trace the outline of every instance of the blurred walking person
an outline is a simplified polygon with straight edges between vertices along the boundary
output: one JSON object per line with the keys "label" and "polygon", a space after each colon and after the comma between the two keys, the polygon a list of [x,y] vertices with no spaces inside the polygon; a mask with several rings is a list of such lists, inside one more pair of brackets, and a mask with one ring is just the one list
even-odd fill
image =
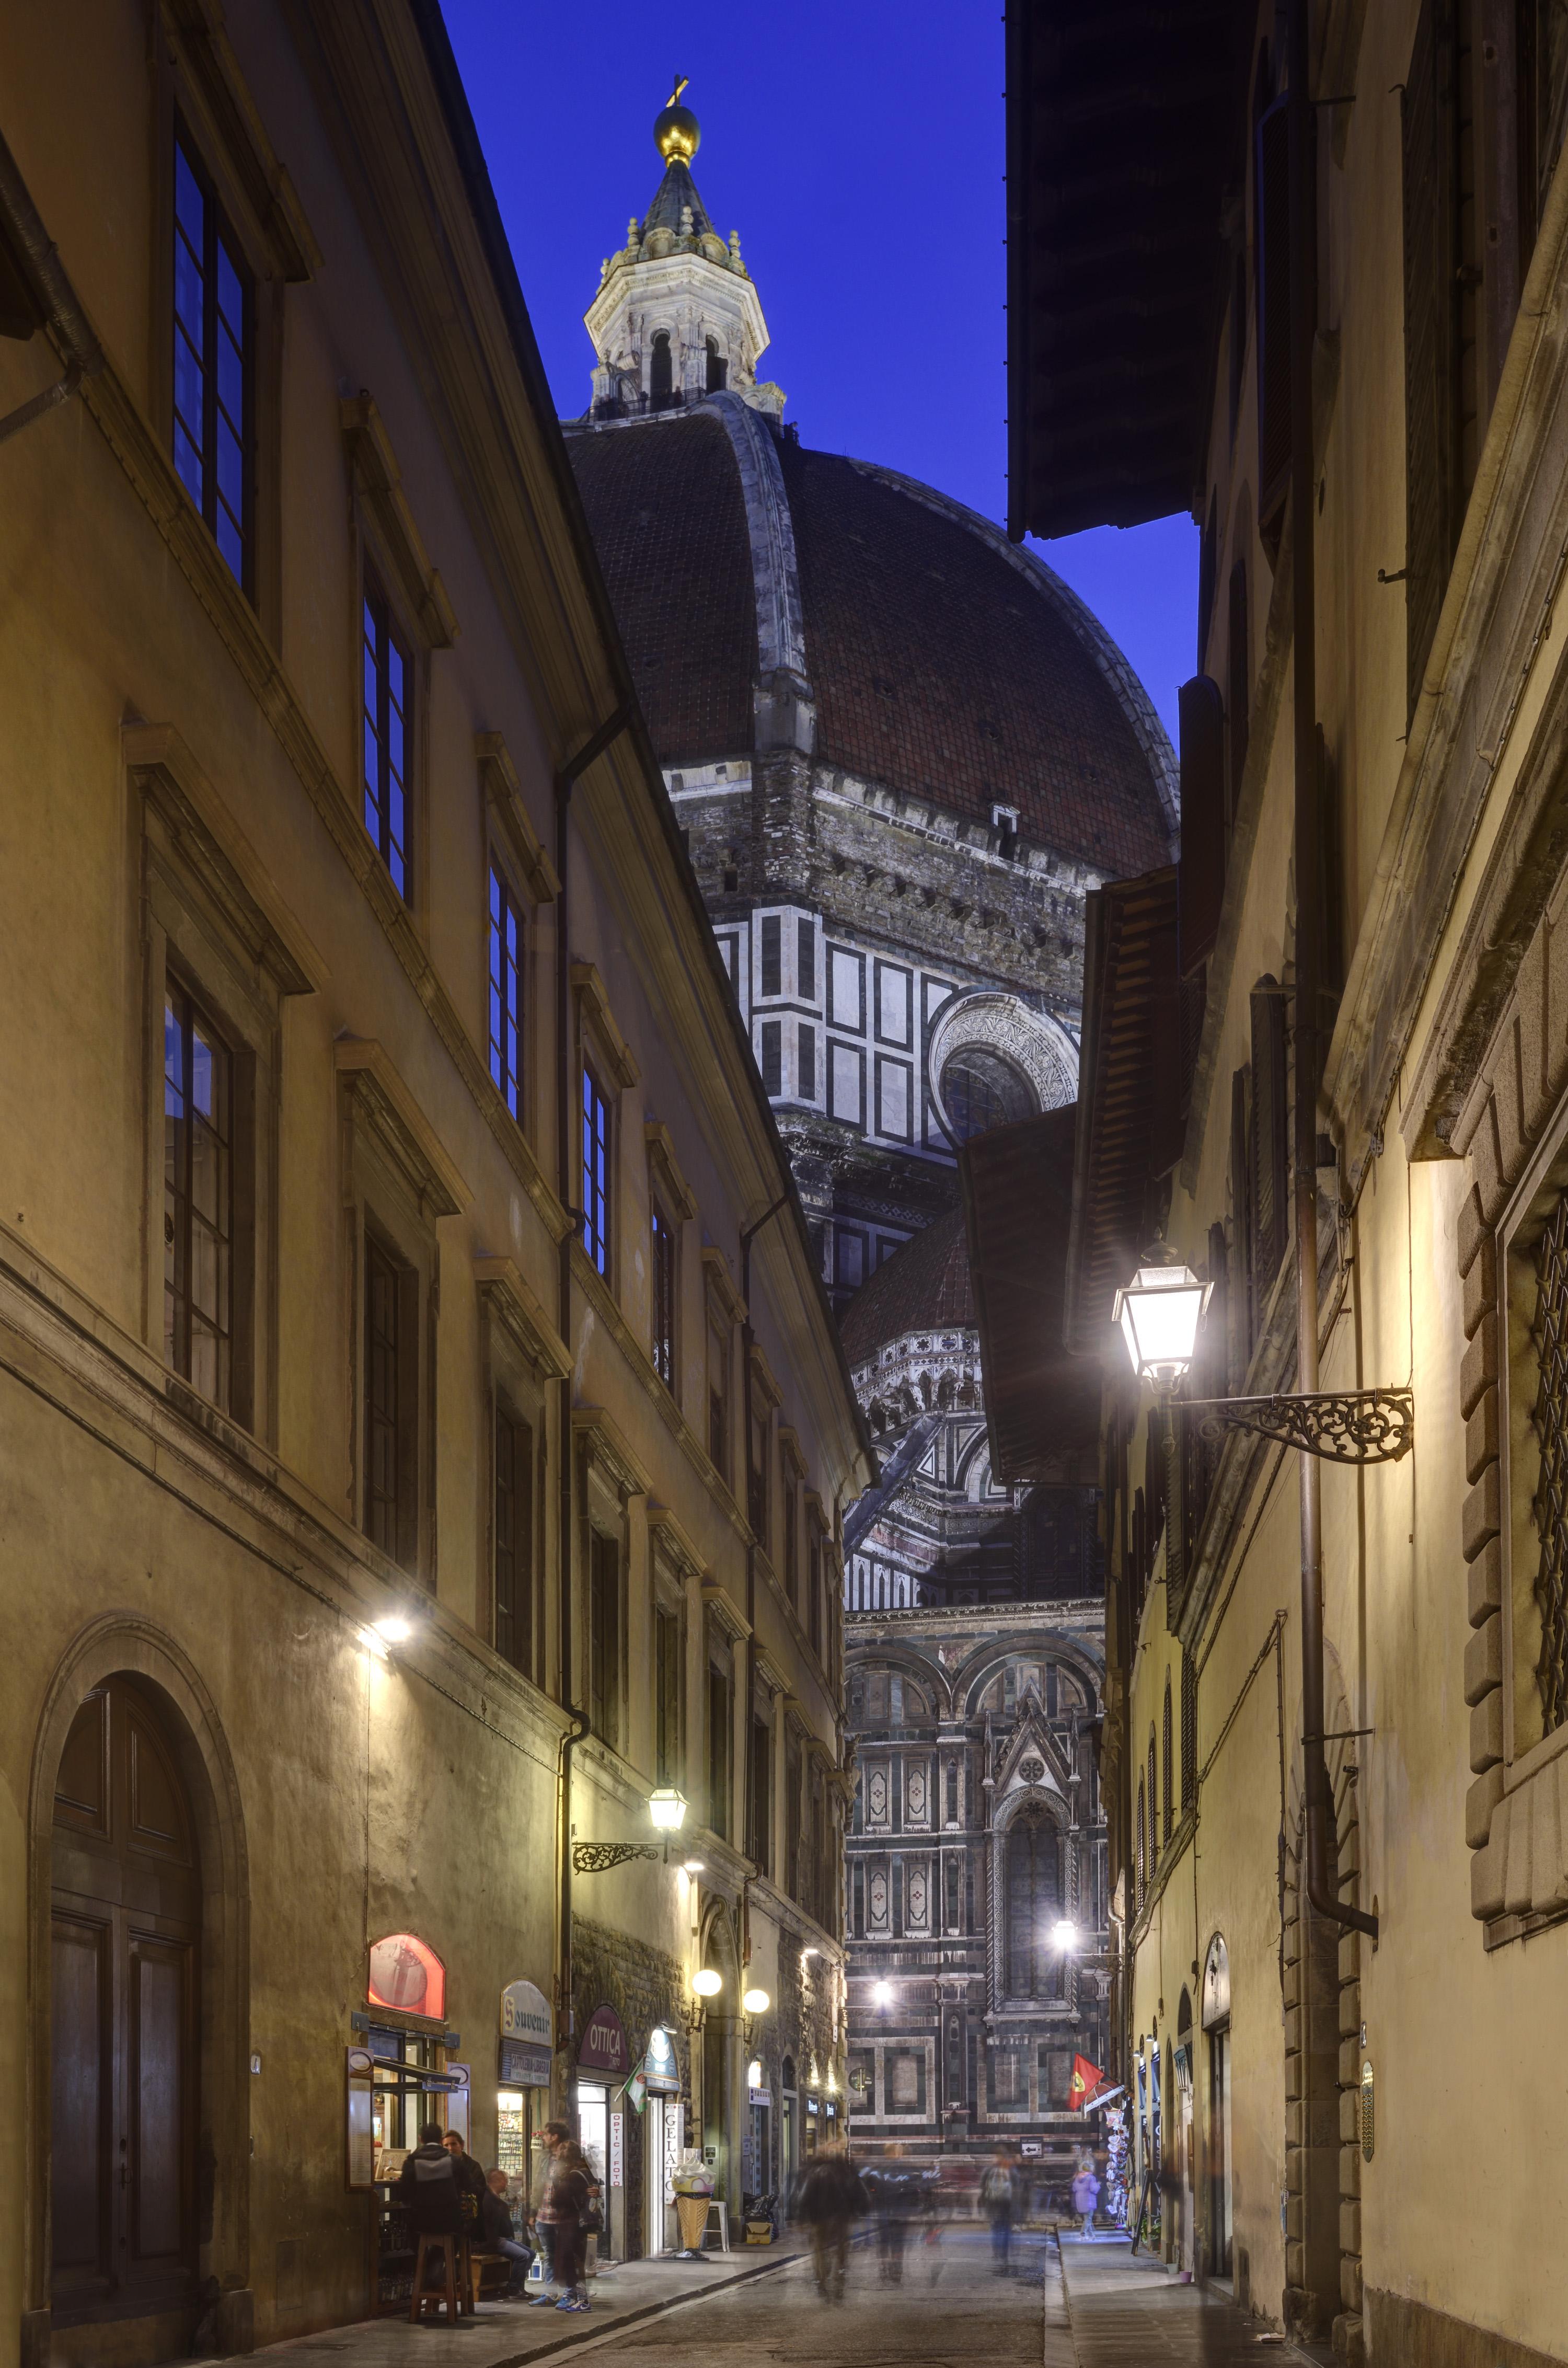
{"label": "blurred walking person", "polygon": [[869,2208],[868,2192],[845,2148],[823,2149],[812,2157],[801,2180],[798,2206],[799,2219],[811,2232],[814,2274],[819,2294],[825,2303],[843,2304],[850,2232],[853,2220],[863,2216]]}
{"label": "blurred walking person", "polygon": [[998,2148],[981,2182],[981,2203],[991,2223],[994,2274],[1006,2277],[1009,2271],[1011,2241],[1016,2207],[1016,2188],[1012,2169],[1005,2148]]}
{"label": "blurred walking person", "polygon": [[1100,2181],[1091,2163],[1080,2164],[1072,2183],[1072,2200],[1074,2212],[1079,2215],[1081,2235],[1087,2237],[1093,2233],[1094,2219],[1099,2198]]}

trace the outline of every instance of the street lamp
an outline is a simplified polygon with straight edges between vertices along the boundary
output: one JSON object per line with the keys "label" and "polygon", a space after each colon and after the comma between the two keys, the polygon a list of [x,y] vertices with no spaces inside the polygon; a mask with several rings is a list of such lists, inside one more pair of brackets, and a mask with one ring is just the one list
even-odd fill
{"label": "street lamp", "polygon": [[[1202,1435],[1214,1441],[1229,1428],[1242,1429],[1325,1460],[1358,1465],[1401,1460],[1413,1446],[1413,1393],[1408,1387],[1343,1393],[1274,1393],[1264,1395],[1181,1401],[1189,1411],[1203,1414]],[[1121,1333],[1137,1379],[1151,1383],[1165,1403],[1194,1362],[1199,1326],[1212,1291],[1184,1265],[1147,1263],[1116,1293],[1111,1321]]]}
{"label": "street lamp", "polygon": [[1131,1283],[1117,1292],[1111,1318],[1121,1332],[1136,1375],[1165,1393],[1186,1374],[1194,1359],[1199,1326],[1214,1287],[1200,1281],[1184,1265],[1142,1265]]}
{"label": "street lamp", "polygon": [[1056,1921],[1052,1926],[1051,1934],[1052,1942],[1057,1949],[1064,1953],[1072,1951],[1077,1944],[1080,1937],[1078,1928],[1072,1920],[1063,1918]]}
{"label": "street lamp", "polygon": [[884,1979],[874,1984],[871,1994],[873,2002],[878,2008],[885,2011],[893,2003],[894,1992],[892,1985]]}
{"label": "street lamp", "polygon": [[715,1969],[704,1968],[694,1973],[691,1978],[691,1987],[695,1995],[704,2001],[720,1994],[722,1988],[722,1977]]}
{"label": "street lamp", "polygon": [[767,2012],[771,2003],[770,1995],[764,1988],[754,1987],[744,1991],[741,2002],[744,2018],[744,2044],[749,2048],[754,2042],[756,2023]]}
{"label": "street lamp", "polygon": [[610,1870],[634,1858],[669,1861],[670,1836],[680,1829],[687,1806],[684,1796],[673,1787],[657,1787],[649,1799],[650,1822],[664,1835],[662,1845],[645,1841],[625,1842],[574,1842],[572,1856],[573,1871],[578,1873],[595,1873]]}

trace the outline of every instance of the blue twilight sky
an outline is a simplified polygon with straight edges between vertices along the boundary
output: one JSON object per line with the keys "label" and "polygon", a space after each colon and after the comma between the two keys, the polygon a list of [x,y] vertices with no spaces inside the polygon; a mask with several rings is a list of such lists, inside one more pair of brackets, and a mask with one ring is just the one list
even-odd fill
{"label": "blue twilight sky", "polygon": [[[558,408],[578,416],[588,402],[592,349],[581,323],[604,256],[624,243],[629,216],[643,214],[663,172],[650,130],[678,71],[703,131],[693,175],[718,231],[737,231],[772,334],[759,373],[778,380],[806,444],[875,461],[919,478],[998,520],[1006,507],[1003,31],[999,0],[691,0],[672,17],[610,0],[575,7],[544,0],[442,0]],[[1102,529],[1040,547],[1121,643],[1175,739],[1176,684],[1193,671],[1197,531],[1184,517],[1128,531]]]}

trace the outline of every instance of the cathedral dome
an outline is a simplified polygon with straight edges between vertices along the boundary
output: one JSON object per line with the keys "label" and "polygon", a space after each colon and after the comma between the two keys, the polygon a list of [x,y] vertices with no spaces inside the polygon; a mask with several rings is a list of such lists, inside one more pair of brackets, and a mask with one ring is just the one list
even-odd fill
{"label": "cathedral dome", "polygon": [[1001,529],[931,489],[882,468],[804,448],[772,432],[723,392],[683,409],[569,433],[569,450],[655,749],[666,769],[745,757],[756,743],[756,687],[783,664],[801,678],[815,712],[815,759],[869,785],[991,829],[1000,808],[1016,812],[1018,837],[1106,876],[1130,876],[1170,860],[1176,807],[1170,747],[1139,682],[1098,622],[1045,564],[1007,541]]}
{"label": "cathedral dome", "polygon": [[972,1329],[977,1319],[964,1213],[961,1206],[939,1217],[888,1258],[860,1289],[845,1312],[840,1329],[850,1368],[859,1370],[887,1346],[914,1334],[941,1334]]}

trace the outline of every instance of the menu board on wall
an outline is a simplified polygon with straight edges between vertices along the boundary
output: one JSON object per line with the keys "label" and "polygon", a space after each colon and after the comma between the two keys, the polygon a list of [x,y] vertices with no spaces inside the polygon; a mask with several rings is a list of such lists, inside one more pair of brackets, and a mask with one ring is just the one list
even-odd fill
{"label": "menu board on wall", "polygon": [[350,2046],[346,2049],[346,2180],[348,2190],[367,2190],[374,2185],[375,2152],[372,2124],[373,2059],[368,2048]]}

